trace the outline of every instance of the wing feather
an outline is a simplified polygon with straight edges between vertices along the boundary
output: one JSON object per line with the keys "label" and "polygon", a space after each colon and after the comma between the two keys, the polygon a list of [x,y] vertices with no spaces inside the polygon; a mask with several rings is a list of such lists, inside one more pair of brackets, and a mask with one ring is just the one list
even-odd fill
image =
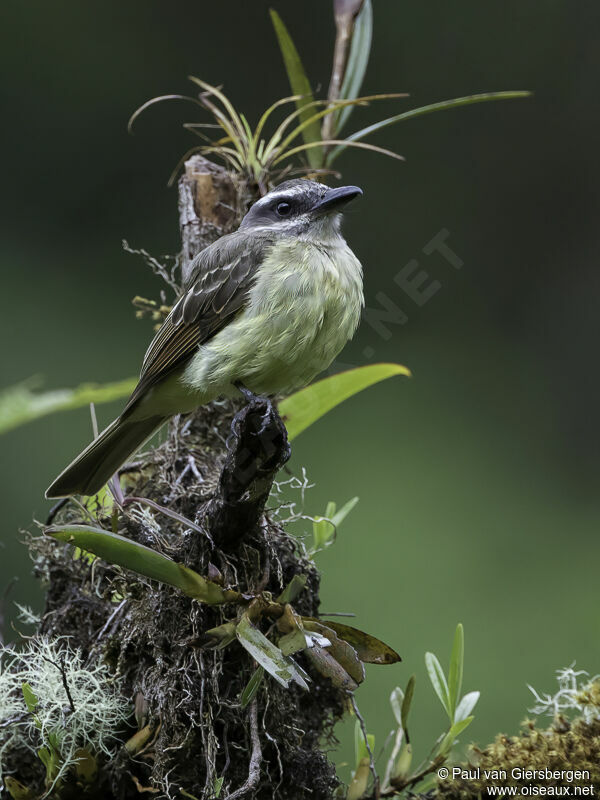
{"label": "wing feather", "polygon": [[139,382],[126,405],[125,412],[129,410],[150,387],[165,378],[175,369],[193,356],[199,346],[207,341],[226,325],[228,321],[242,309],[246,301],[258,268],[272,242],[267,239],[249,240],[247,236],[234,233],[222,238],[199,254],[192,272],[192,281],[184,295],[177,302],[151,342],[144,359]]}

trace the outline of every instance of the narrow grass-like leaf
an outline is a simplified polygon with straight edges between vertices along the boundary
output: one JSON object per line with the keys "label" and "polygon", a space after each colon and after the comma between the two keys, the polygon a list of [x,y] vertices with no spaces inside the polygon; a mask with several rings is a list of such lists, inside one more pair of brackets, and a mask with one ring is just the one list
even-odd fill
{"label": "narrow grass-like leaf", "polygon": [[407,726],[409,714],[414,693],[415,683],[415,675],[412,675],[409,679],[402,703],[401,712],[401,722],[405,735],[407,743],[410,741],[409,739]]}
{"label": "narrow grass-like leaf", "polygon": [[293,439],[322,416],[348,398],[376,383],[396,375],[410,376],[410,371],[405,367],[397,364],[383,363],[358,368],[340,373],[318,381],[284,399],[279,405],[279,411],[285,422],[289,439]]}
{"label": "narrow grass-like leaf", "polygon": [[334,514],[331,518],[331,521],[336,528],[338,527],[353,509],[359,501],[359,497],[354,497],[346,503],[337,511]]}
{"label": "narrow grass-like leaf", "polygon": [[[368,63],[371,49],[373,12],[371,0],[365,0],[359,14],[356,19],[345,72],[340,94],[340,99],[345,100],[358,98]],[[353,106],[348,106],[336,113],[335,133],[336,137],[344,126],[353,110]]]}
{"label": "narrow grass-like leaf", "polygon": [[463,626],[460,622],[456,628],[451,655],[449,667],[448,680],[449,706],[453,722],[456,708],[461,693],[463,676],[464,652],[464,631]]}
{"label": "narrow grass-like leaf", "polygon": [[433,687],[449,718],[451,723],[453,721],[449,703],[449,695],[447,681],[437,657],[431,652],[425,653],[425,662],[428,674]]}
{"label": "narrow grass-like leaf", "polygon": [[252,624],[247,614],[243,614],[241,619],[236,628],[236,635],[241,645],[248,651],[255,661],[277,680],[280,684],[287,688],[291,682],[295,682],[305,690],[309,688],[300,671],[292,659],[283,655],[280,649],[267,639],[261,631]]}
{"label": "narrow grass-like leaf", "polygon": [[344,144],[344,149],[347,147],[355,147],[384,155],[394,159],[404,161],[404,157],[388,149],[358,141],[354,141],[332,139],[328,140],[323,140],[317,143],[309,143],[297,146],[288,150],[273,160],[272,164],[276,165],[282,161],[298,153],[309,150],[315,147],[325,145],[337,145]]}
{"label": "narrow grass-like leaf", "polygon": [[90,383],[82,384],[74,389],[61,389],[42,392],[33,391],[39,386],[39,380],[32,379],[4,389],[0,393],[0,434],[25,423],[59,411],[87,406],[91,403],[100,404],[129,396],[137,383],[137,379],[131,378],[122,381],[101,385]]}
{"label": "narrow grass-like leaf", "polygon": [[262,666],[258,666],[252,675],[243,691],[241,692],[240,701],[241,707],[244,708],[254,699],[262,682],[264,675],[264,669]]}
{"label": "narrow grass-like leaf", "polygon": [[460,701],[455,711],[454,722],[457,723],[467,718],[471,713],[480,698],[480,691],[474,691],[465,695]]}
{"label": "narrow grass-like leaf", "polygon": [[[304,121],[310,115],[309,111],[304,112],[304,107],[313,100],[313,95],[309,80],[304,69],[300,56],[288,31],[280,16],[274,9],[270,9],[270,15],[279,44],[288,78],[293,94],[301,96],[296,102],[298,109],[303,109],[300,118]],[[315,121],[303,130],[303,138],[306,143],[314,143],[319,141],[321,137],[319,124]],[[309,162],[314,169],[322,166],[323,153],[321,147],[318,151],[312,152],[309,156]]]}
{"label": "narrow grass-like leaf", "polygon": [[329,167],[348,145],[364,138],[377,131],[401,121],[418,117],[435,112],[483,102],[501,100],[526,98],[532,95],[530,91],[505,91],[503,92],[492,92],[466,96],[419,107],[385,119],[368,126],[348,136],[327,154],[327,163]]}
{"label": "narrow grass-like leaf", "polygon": [[177,588],[189,596],[208,604],[222,604],[240,599],[239,593],[224,589],[217,584],[207,580],[194,571],[146,546],[133,541],[123,536],[98,528],[81,525],[50,526],[43,531],[54,538],[95,554],[107,561]]}
{"label": "narrow grass-like leaf", "polygon": [[326,628],[331,630],[355,649],[361,661],[374,664],[385,665],[401,661],[401,657],[393,649],[383,642],[367,633],[353,627],[329,620],[325,622],[307,617],[302,617],[303,623],[307,630],[317,630],[327,637],[327,632],[320,629]]}

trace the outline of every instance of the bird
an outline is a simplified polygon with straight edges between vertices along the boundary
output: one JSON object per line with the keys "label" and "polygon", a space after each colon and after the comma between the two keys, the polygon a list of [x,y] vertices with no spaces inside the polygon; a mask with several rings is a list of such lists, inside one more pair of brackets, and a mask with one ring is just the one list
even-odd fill
{"label": "bird", "polygon": [[361,263],[344,239],[341,229],[342,212],[348,202],[364,193],[357,185],[332,188],[304,177],[280,183],[252,205],[236,231],[222,236],[194,257],[184,291],[154,336],[143,360],[139,381],[120,415],[85,448],[46,490],[46,498],[95,495],[121,467],[172,415],[190,412],[215,399],[235,396],[239,389],[269,398],[290,393],[304,387],[331,364],[358,327],[364,303]]}

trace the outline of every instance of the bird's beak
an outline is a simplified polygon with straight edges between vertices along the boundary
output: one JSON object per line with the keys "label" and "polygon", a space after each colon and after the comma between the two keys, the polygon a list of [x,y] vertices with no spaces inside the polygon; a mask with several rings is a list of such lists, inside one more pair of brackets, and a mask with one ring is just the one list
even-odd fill
{"label": "bird's beak", "polygon": [[322,199],[312,208],[312,212],[320,215],[339,211],[349,202],[356,197],[363,194],[362,190],[356,186],[345,186],[337,188],[328,189]]}

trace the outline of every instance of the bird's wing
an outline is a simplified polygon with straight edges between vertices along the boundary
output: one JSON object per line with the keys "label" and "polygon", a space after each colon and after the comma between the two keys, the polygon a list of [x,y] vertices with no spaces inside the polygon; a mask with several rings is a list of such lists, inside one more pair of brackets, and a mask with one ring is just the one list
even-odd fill
{"label": "bird's wing", "polygon": [[201,344],[205,343],[226,325],[244,306],[257,271],[271,242],[265,239],[251,241],[233,234],[219,240],[198,255],[193,270],[197,277],[176,304],[157,332],[145,355],[139,381],[126,406],[125,412],[129,410],[146,391],[190,358]]}

